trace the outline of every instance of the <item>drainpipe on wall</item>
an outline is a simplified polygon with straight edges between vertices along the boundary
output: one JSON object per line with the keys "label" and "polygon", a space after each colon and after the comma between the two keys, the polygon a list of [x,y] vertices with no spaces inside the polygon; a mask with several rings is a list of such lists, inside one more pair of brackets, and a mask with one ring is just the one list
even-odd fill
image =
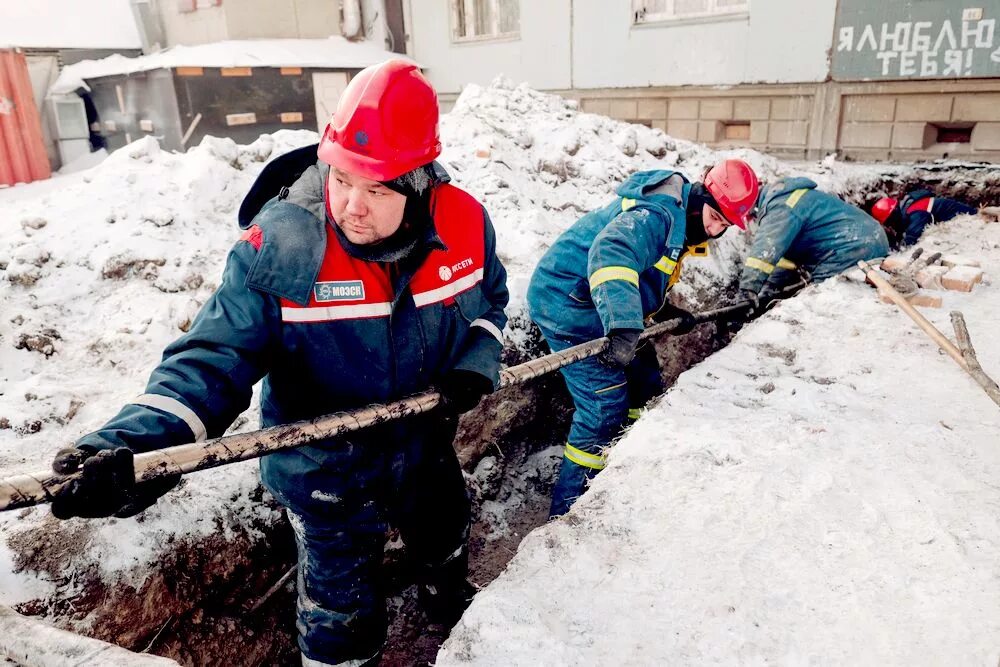
{"label": "drainpipe on wall", "polygon": [[364,38],[361,6],[361,0],[342,0],[342,14],[343,18],[342,29],[342,33],[344,37],[350,40],[355,40]]}

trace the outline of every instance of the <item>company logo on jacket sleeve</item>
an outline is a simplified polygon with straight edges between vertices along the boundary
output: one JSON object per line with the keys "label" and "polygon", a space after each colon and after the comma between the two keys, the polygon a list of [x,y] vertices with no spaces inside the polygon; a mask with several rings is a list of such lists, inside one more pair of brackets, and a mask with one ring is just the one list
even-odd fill
{"label": "company logo on jacket sleeve", "polygon": [[365,299],[365,291],[363,282],[360,280],[352,280],[350,281],[341,281],[317,282],[314,286],[314,293],[316,302],[360,301]]}

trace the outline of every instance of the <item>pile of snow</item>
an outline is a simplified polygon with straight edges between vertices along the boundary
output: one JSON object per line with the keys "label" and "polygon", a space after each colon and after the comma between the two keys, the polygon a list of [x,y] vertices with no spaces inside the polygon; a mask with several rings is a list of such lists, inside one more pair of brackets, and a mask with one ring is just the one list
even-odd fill
{"label": "pile of snow", "polygon": [[[569,515],[529,534],[505,573],[478,596],[439,654],[438,665],[703,664],[997,664],[1000,653],[1000,484],[1000,412],[984,391],[895,307],[878,302],[872,288],[838,279],[810,289],[742,331],[729,346],[684,374],[611,451],[609,464]],[[1000,347],[993,342],[1000,323],[1000,289],[989,281],[1000,274],[1000,227],[969,216],[931,229],[920,243],[929,252],[957,253],[982,260],[988,279],[970,294],[944,292],[944,308],[923,312],[940,330],[951,333],[949,310],[963,311],[984,368],[1000,378]]]}
{"label": "pile of snow", "polygon": [[[47,469],[54,451],[102,425],[122,404],[140,394],[164,347],[186,329],[219,280],[228,250],[240,235],[234,219],[240,201],[267,159],[316,140],[316,133],[301,131],[266,135],[247,147],[212,137],[185,154],[165,152],[149,137],[116,151],[93,169],[1,191],[0,312],[0,472],[3,476]],[[457,183],[481,199],[491,213],[498,232],[498,251],[510,271],[511,314],[519,326],[506,332],[516,343],[525,341],[524,294],[532,266],[559,233],[589,209],[605,205],[620,181],[636,169],[674,167],[694,179],[723,155],[736,154],[748,159],[764,177],[811,172],[833,189],[844,182],[837,165],[790,166],[750,151],[719,153],[665,136],[662,132],[576,111],[575,104],[500,80],[488,88],[470,87],[441,123],[446,151],[442,158]],[[74,573],[98,569],[107,581],[139,586],[166,542],[223,530],[252,531],[273,518],[269,509],[249,498],[258,485],[257,463],[249,462],[197,474],[140,518],[57,524],[45,507],[0,515],[0,603],[74,598]],[[59,576],[19,569],[12,546],[25,531],[49,530],[57,536],[69,525],[86,532],[85,548],[69,550]],[[745,239],[730,231],[708,257],[685,266],[685,290],[716,289],[735,278]],[[257,426],[256,405],[236,422],[238,430]]]}

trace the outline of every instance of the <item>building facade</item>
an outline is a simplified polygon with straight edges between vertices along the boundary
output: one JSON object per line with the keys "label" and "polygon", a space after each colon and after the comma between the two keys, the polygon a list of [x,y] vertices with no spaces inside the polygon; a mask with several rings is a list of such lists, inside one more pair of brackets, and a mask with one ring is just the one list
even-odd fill
{"label": "building facade", "polygon": [[948,157],[994,161],[1000,157],[1000,0],[976,0],[973,7],[950,0],[838,0],[560,0],[532,3],[519,0],[406,0],[407,52],[425,67],[447,105],[466,83],[487,83],[498,74],[581,101],[581,109],[659,128],[673,136],[719,146],[747,146],[786,157],[816,158],[835,152],[849,159],[909,160]]}

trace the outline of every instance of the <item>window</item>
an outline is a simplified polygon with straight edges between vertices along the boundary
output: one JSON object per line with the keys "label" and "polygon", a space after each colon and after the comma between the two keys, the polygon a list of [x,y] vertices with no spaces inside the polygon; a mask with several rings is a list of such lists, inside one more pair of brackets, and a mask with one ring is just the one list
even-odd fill
{"label": "window", "polygon": [[633,17],[636,24],[697,18],[736,15],[745,15],[749,10],[749,0],[633,0]]}
{"label": "window", "polygon": [[452,16],[452,35],[454,41],[468,41],[515,37],[519,36],[519,25],[520,21],[519,4],[520,0],[451,0]]}

